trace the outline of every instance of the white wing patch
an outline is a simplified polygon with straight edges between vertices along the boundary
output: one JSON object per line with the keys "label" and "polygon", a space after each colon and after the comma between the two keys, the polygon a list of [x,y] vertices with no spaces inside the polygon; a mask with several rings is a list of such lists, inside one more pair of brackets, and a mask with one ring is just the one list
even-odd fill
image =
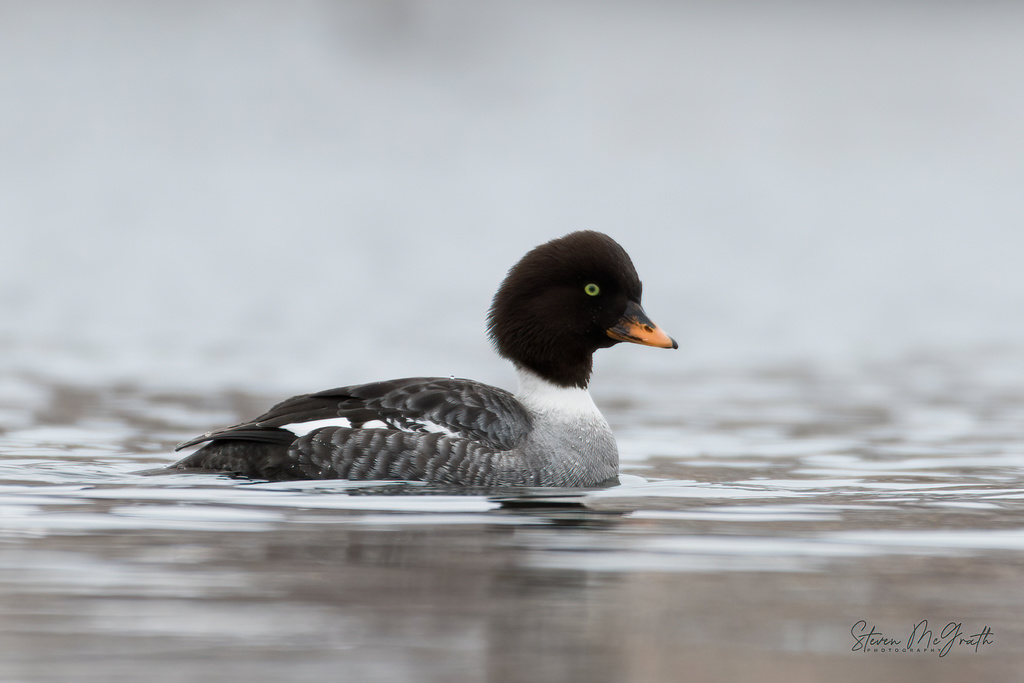
{"label": "white wing patch", "polygon": [[[291,431],[298,437],[303,436],[317,429],[325,427],[336,427],[351,428],[351,422],[346,418],[337,417],[339,418],[333,418],[294,423],[282,425],[281,428]],[[378,426],[385,427],[384,423],[378,421]]]}
{"label": "white wing patch", "polygon": [[461,436],[460,434],[443,425],[433,422],[425,420],[417,420],[412,422],[415,426],[412,431],[415,431],[431,433],[437,433],[452,437],[457,437]]}
{"label": "white wing patch", "polygon": [[[449,436],[458,436],[460,435],[443,425],[424,420],[414,420],[408,419],[402,424],[390,424],[382,420],[376,420],[365,422],[357,428],[362,429],[387,429],[411,432],[432,433],[439,433]],[[353,428],[351,421],[346,418],[338,417],[333,418],[286,424],[280,427],[294,433],[296,437],[300,437],[320,428],[329,427]]]}

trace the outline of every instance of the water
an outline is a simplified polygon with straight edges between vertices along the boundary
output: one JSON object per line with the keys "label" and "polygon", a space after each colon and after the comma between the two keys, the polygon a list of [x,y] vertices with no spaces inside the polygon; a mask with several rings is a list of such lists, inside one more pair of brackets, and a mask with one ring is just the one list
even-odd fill
{"label": "water", "polygon": [[[354,680],[847,681],[1017,680],[1024,669],[1024,302],[1019,263],[1024,244],[1021,9],[1007,4],[972,5],[747,3],[454,5],[442,2],[152,3],[137,7],[98,1],[0,5],[0,145],[0,681]],[[581,226],[610,232],[629,250],[644,281],[647,313],[682,344],[677,352],[621,346],[598,354],[593,393],[620,440],[622,485],[597,492],[525,491],[488,495],[334,482],[261,483],[208,475],[141,476],[138,472],[172,462],[176,442],[254,415],[289,394],[390,377],[453,374],[511,387],[514,377],[485,343],[483,314],[504,270],[533,245]],[[897,644],[858,648],[870,631]]]}
{"label": "water", "polygon": [[[1019,383],[967,372],[993,363],[990,358],[921,361],[845,374],[779,368],[737,376],[642,377],[643,395],[608,396],[606,414],[619,433],[624,475],[621,486],[597,492],[497,497],[404,491],[398,496],[346,482],[251,483],[210,475],[139,476],[138,471],[168,462],[173,442],[232,418],[243,398],[170,395],[123,387],[79,391],[24,381],[6,385],[5,407],[34,392],[33,414],[4,434],[0,486],[1,680],[131,680],[142,672],[154,680],[205,680],[245,675],[255,680],[310,680],[344,671],[346,680],[675,680],[680,671],[697,671],[696,680],[805,675],[808,679],[859,680],[873,672],[919,681],[980,671],[1009,677],[1021,664],[1024,550],[1024,394]],[[904,639],[924,619],[937,633],[950,622],[961,623],[964,636],[990,629],[992,643],[974,647],[957,642],[947,653],[857,653],[851,629],[862,619],[890,637]]]}

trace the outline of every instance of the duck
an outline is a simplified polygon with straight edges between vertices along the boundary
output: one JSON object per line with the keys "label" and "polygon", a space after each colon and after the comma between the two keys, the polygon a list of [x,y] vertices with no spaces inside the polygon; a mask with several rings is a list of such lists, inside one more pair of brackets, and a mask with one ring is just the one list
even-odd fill
{"label": "duck", "polygon": [[450,487],[605,487],[618,482],[619,458],[614,434],[588,392],[595,351],[624,342],[676,350],[679,344],[649,319],[641,305],[642,283],[624,247],[605,234],[584,229],[534,247],[509,270],[494,297],[487,318],[487,331],[497,353],[512,363],[519,379],[516,393],[468,379],[433,377],[410,377],[335,388],[285,399],[254,420],[212,431],[178,445],[177,450],[202,446],[167,469],[179,473],[224,473],[243,478],[276,481],[329,479],[422,482]]}

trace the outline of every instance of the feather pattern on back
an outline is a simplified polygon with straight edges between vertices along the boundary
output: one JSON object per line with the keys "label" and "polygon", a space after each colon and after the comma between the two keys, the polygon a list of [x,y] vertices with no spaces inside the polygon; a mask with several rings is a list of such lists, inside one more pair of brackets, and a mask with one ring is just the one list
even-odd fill
{"label": "feather pattern on back", "polygon": [[369,422],[381,421],[391,430],[418,433],[434,432],[437,425],[454,435],[481,442],[498,451],[508,450],[514,447],[531,428],[531,419],[519,401],[508,391],[470,380],[420,377],[384,381],[327,390],[293,397],[281,402],[254,420],[211,432],[179,445],[178,450],[209,441],[228,439],[290,443],[296,436],[285,429],[287,425],[336,418],[346,418],[354,430]]}

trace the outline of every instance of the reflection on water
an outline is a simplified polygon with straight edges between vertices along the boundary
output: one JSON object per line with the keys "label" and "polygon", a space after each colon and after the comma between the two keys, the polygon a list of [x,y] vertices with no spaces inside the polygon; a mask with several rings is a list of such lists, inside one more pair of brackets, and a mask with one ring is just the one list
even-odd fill
{"label": "reflection on water", "polygon": [[[624,460],[621,486],[590,492],[536,490],[498,495],[456,495],[415,486],[385,491],[347,482],[259,483],[210,475],[143,476],[137,472],[168,463],[174,442],[244,414],[266,397],[157,395],[122,386],[94,392],[10,378],[0,399],[7,421],[0,452],[0,680],[130,680],[142,671],[155,681],[246,676],[253,680],[316,680],[345,671],[350,680],[677,680],[683,670],[697,680],[764,679],[860,681],[873,672],[917,682],[984,670],[1008,675],[1019,665],[1024,626],[1024,394],[1012,374],[980,372],[950,395],[942,380],[992,358],[964,357],[944,367],[934,361],[840,372],[779,369],[726,379],[709,375],[646,380],[644,397],[598,396],[619,434]],[[853,628],[861,619],[883,637],[902,640],[924,619],[935,632],[956,621],[966,637],[988,627],[991,640],[975,648],[967,637],[945,652],[856,652]]]}
{"label": "reflection on water", "polygon": [[[306,2],[128,3],[99,1],[0,4],[0,389],[0,681],[731,681],[1018,681],[1024,666],[1024,322],[1021,290],[1024,67],[1020,3],[762,3],[596,3]],[[254,415],[289,394],[390,377],[457,374],[507,386],[482,332],[489,298],[505,270],[528,248],[579,227],[607,231],[626,245],[644,279],[647,309],[683,346],[675,355],[618,348],[598,355],[593,394],[618,435],[625,477],[610,490],[456,495],[423,487],[249,482],[214,476],[140,476],[173,460],[174,443]],[[906,645],[915,625],[941,636],[951,622],[967,636],[946,653],[858,651],[853,631]],[[992,643],[965,642],[988,627]]]}

